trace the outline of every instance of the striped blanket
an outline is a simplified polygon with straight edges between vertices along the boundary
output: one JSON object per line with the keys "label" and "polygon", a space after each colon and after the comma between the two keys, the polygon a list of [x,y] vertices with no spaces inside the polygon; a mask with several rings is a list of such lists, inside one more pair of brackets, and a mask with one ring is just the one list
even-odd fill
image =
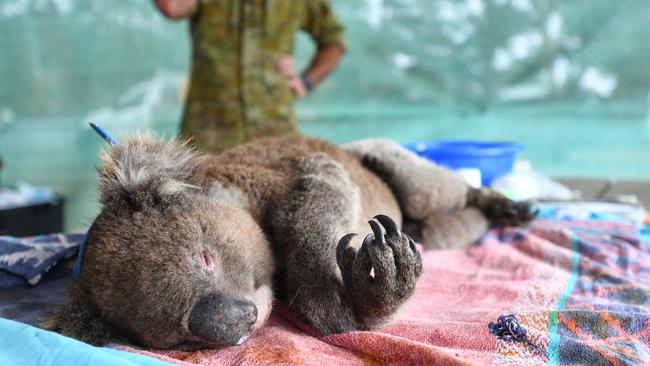
{"label": "striped blanket", "polygon": [[[242,346],[193,352],[145,350],[124,346],[113,346],[119,349],[147,355],[178,364],[226,365],[271,363],[315,365],[330,364],[426,364],[543,365],[547,364],[618,365],[650,365],[650,243],[642,238],[639,227],[628,223],[609,221],[577,221],[537,220],[527,229],[513,228],[489,232],[480,244],[461,250],[423,252],[424,272],[414,296],[402,309],[392,324],[378,331],[363,331],[323,337],[313,333],[308,326],[294,319],[282,304],[278,304],[267,326]],[[500,314],[514,314],[538,349],[521,342],[511,342],[497,338],[488,332],[488,323],[496,321]]]}
{"label": "striped blanket", "polygon": [[[460,250],[423,252],[424,270],[413,298],[403,307],[389,326],[377,331],[361,331],[324,337],[317,334],[307,325],[295,319],[282,303],[277,303],[267,326],[241,346],[193,352],[141,349],[124,345],[111,345],[111,351],[149,356],[175,364],[235,365],[242,364],[351,364],[538,365],[549,364],[616,365],[650,365],[650,229],[642,229],[639,223],[585,216],[590,219],[578,220],[547,214],[525,229],[517,228],[490,231],[479,244]],[[59,335],[0,318],[0,364],[62,364],[97,365],[114,363],[117,354],[106,354],[106,349],[89,347]],[[2,238],[1,273],[18,277],[23,281],[37,281],[42,271],[76,250],[81,234],[27,239]],[[42,314],[50,310],[28,293],[36,289],[40,295],[62,293],[51,289],[51,283],[69,283],[71,279],[57,281],[46,281],[33,288],[0,291],[0,316],[37,324],[34,313]],[[500,316],[514,314],[533,346],[496,337],[489,332],[488,325]],[[60,303],[64,299],[57,298],[50,301]]]}

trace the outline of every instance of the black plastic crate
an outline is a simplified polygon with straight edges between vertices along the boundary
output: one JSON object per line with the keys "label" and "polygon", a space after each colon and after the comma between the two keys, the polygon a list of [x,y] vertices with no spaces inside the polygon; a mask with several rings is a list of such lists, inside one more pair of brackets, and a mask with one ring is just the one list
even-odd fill
{"label": "black plastic crate", "polygon": [[63,231],[63,199],[59,197],[47,202],[33,205],[4,209],[0,209],[0,235],[27,236],[55,233]]}

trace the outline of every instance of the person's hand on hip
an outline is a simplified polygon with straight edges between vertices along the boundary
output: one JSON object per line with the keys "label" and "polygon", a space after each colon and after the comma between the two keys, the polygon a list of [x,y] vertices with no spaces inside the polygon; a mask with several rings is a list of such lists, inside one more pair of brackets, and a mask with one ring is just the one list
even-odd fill
{"label": "person's hand on hip", "polygon": [[292,56],[288,55],[284,55],[278,60],[277,65],[278,69],[280,73],[287,77],[287,84],[290,89],[296,97],[305,97],[308,93],[307,87],[304,84],[300,75],[296,72],[295,67]]}

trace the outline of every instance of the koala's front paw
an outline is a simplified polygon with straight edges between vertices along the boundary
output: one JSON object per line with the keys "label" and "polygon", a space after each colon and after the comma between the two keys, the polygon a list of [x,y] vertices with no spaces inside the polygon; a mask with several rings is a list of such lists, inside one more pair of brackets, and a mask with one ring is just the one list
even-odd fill
{"label": "koala's front paw", "polygon": [[[337,248],[337,261],[341,271],[346,290],[361,317],[370,325],[380,324],[396,310],[414,292],[416,281],[422,272],[422,260],[413,240],[407,235],[401,232],[395,222],[386,215],[377,215],[369,223],[373,233],[367,235],[358,251],[349,245],[351,238],[356,234],[348,234],[339,241]],[[385,229],[384,233],[379,224]]]}
{"label": "koala's front paw", "polygon": [[484,188],[473,190],[470,194],[469,204],[481,210],[491,224],[499,226],[520,226],[528,223],[535,218],[538,212],[533,210],[528,202],[516,202],[511,200],[497,192]]}

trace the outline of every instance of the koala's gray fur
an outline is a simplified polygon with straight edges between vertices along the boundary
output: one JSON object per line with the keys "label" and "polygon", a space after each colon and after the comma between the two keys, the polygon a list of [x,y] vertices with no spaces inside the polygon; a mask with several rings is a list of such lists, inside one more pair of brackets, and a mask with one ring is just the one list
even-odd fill
{"label": "koala's gray fur", "polygon": [[[86,257],[81,276],[72,291],[70,304],[60,308],[44,323],[49,328],[93,344],[120,342],[152,347],[190,349],[241,343],[267,320],[274,297],[284,301],[289,308],[323,334],[375,328],[389,321],[391,316],[412,294],[423,266],[410,234],[429,248],[451,248],[463,246],[481,237],[490,222],[503,225],[524,223],[532,218],[527,205],[514,203],[490,191],[470,189],[457,175],[421,158],[390,141],[377,139],[355,142],[338,147],[312,138],[268,139],[238,147],[216,156],[199,155],[184,145],[145,136],[131,137],[103,154],[99,171],[102,209],[89,236]],[[371,233],[358,241],[349,233]],[[398,228],[403,224],[408,235]]]}

